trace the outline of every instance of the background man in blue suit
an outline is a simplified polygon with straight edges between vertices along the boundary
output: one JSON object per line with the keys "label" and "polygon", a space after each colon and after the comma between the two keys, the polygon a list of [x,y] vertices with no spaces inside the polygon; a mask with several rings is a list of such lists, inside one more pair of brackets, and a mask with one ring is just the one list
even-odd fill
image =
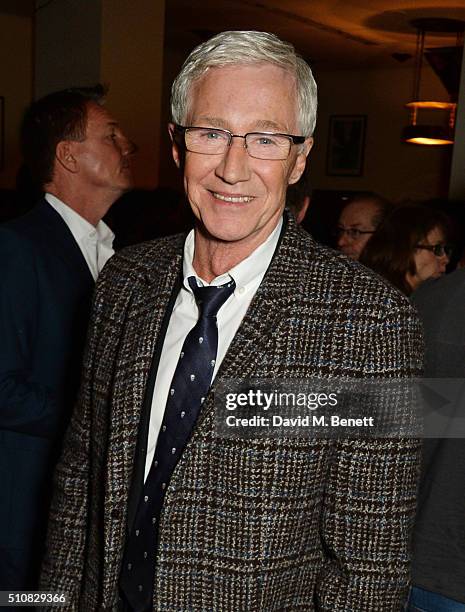
{"label": "background man in blue suit", "polygon": [[103,105],[104,88],[97,86],[92,88],[72,89],[51,94],[34,103],[26,113],[22,133],[23,155],[33,177],[44,191],[44,197],[30,213],[0,227],[0,480],[2,487],[0,498],[0,590],[34,588],[41,558],[46,525],[53,469],[76,393],[92,291],[98,273],[112,253],[113,233],[101,219],[118,197],[133,185],[129,159],[135,148]]}

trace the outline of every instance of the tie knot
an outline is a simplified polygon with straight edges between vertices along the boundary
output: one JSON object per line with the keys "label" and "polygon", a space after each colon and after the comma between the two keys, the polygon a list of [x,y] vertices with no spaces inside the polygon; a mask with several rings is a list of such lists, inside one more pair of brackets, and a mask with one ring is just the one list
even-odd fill
{"label": "tie knot", "polygon": [[221,307],[233,293],[235,288],[235,281],[233,280],[223,285],[217,286],[206,286],[198,287],[195,277],[191,276],[188,280],[190,286],[194,294],[200,313],[202,317],[215,317]]}

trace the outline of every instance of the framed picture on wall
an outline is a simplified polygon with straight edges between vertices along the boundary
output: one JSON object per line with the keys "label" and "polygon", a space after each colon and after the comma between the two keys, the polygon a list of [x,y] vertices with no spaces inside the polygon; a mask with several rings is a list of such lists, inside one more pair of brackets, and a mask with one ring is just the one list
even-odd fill
{"label": "framed picture on wall", "polygon": [[366,115],[331,115],[329,123],[329,127],[327,151],[327,174],[341,176],[361,176],[363,172],[364,151],[366,126]]}
{"label": "framed picture on wall", "polygon": [[5,160],[4,155],[5,157],[5,108],[4,97],[0,95],[0,172],[4,169]]}

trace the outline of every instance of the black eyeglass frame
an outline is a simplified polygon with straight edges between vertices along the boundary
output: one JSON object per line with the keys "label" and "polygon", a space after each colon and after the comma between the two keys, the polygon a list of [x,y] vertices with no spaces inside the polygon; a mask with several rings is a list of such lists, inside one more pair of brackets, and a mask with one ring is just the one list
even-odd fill
{"label": "black eyeglass frame", "polygon": [[433,253],[437,257],[441,257],[444,255],[450,257],[454,248],[450,245],[437,244],[435,245],[427,245],[417,244],[415,248],[420,249],[427,250]]}
{"label": "black eyeglass frame", "polygon": [[[221,128],[217,128],[201,126],[182,126],[178,124],[174,124],[175,131],[184,135],[184,145],[189,152],[185,138],[185,133],[192,129],[199,130],[212,130],[228,134],[229,140],[226,147],[230,147],[234,137],[244,139],[244,147],[252,158],[256,156],[251,155],[246,144],[246,138],[250,135],[279,136],[285,137],[289,139],[291,145],[294,144],[302,144],[306,141],[306,136],[301,136],[275,132],[257,131],[249,132],[243,135],[234,134],[228,130]],[[213,155],[218,153],[207,153],[203,152],[200,154]],[[285,159],[289,156],[290,149]],[[259,159],[266,159],[264,158],[256,158]],[[190,152],[196,152],[195,150]]]}
{"label": "black eyeglass frame", "polygon": [[337,237],[343,234],[347,234],[350,238],[355,239],[359,239],[363,235],[370,234],[374,234],[376,230],[361,230],[357,228],[346,228],[338,226],[334,229],[333,234],[336,238]]}

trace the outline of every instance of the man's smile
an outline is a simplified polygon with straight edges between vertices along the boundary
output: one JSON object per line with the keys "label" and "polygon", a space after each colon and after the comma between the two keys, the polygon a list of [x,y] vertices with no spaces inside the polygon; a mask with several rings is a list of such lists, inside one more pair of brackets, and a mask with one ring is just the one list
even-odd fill
{"label": "man's smile", "polygon": [[254,198],[254,196],[226,194],[222,194],[217,192],[211,191],[212,194],[215,198],[225,202],[236,203],[247,203],[251,202]]}

